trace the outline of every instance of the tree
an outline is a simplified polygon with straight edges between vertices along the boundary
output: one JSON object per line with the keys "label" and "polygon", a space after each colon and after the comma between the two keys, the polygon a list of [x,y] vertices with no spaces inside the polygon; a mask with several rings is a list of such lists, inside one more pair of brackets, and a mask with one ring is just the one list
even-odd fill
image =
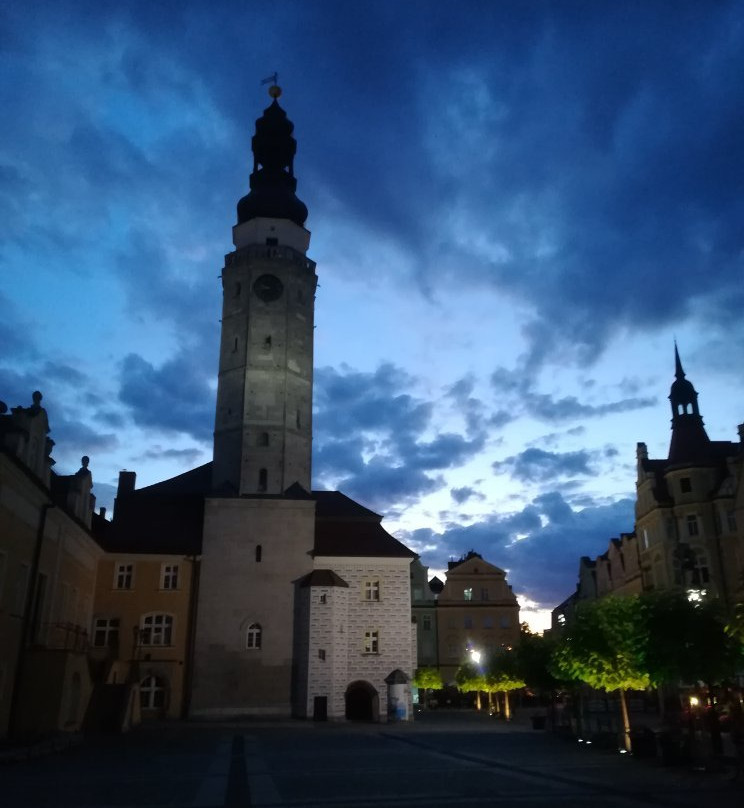
{"label": "tree", "polygon": [[637,596],[621,597],[609,596],[602,599],[579,604],[553,656],[553,669],[557,675],[581,681],[597,689],[619,692],[625,750],[630,751],[630,726],[625,693],[626,689],[644,689],[650,685],[650,677],[645,667],[646,632],[643,609]]}
{"label": "tree", "polygon": [[455,675],[455,681],[459,690],[464,693],[471,692],[476,692],[476,704],[478,710],[481,707],[480,700],[480,693],[487,690],[486,681],[484,674],[474,662],[464,662],[458,669]]}
{"label": "tree", "polygon": [[509,699],[509,691],[525,687],[525,680],[520,676],[519,661],[516,654],[511,649],[503,648],[489,656],[486,666],[485,679],[485,688],[489,694],[493,692],[502,692],[504,696],[504,716],[507,721],[511,719],[511,713]]}
{"label": "tree", "polygon": [[725,628],[717,603],[709,601],[692,601],[682,592],[645,593],[640,599],[647,636],[645,655],[645,667],[654,685],[675,684],[682,682],[704,681],[710,687],[734,676],[742,659],[741,646],[730,631]]}
{"label": "tree", "polygon": [[424,691],[423,709],[426,709],[428,697],[428,691],[442,689],[443,683],[440,671],[437,668],[429,667],[416,668],[412,682],[418,688]]}

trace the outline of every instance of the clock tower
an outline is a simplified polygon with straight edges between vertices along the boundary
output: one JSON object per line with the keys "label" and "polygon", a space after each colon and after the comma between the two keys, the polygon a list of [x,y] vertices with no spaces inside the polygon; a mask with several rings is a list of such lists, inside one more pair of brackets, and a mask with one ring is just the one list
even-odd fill
{"label": "clock tower", "polygon": [[317,280],[314,263],[306,256],[311,234],[304,228],[308,208],[297,198],[293,164],[296,147],[292,124],[277,101],[282,91],[273,85],[270,90],[273,100],[256,123],[252,144],[254,160],[249,193],[239,201],[233,235],[235,250],[226,256],[222,277],[223,296],[222,327],[214,439],[213,487],[216,492],[242,495],[281,494],[296,482],[310,492],[311,483],[314,299]]}

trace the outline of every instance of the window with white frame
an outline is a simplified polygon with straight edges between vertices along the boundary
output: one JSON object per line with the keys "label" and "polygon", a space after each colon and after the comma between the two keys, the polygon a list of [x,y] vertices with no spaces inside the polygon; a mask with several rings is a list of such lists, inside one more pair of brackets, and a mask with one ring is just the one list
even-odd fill
{"label": "window with white frame", "polygon": [[93,631],[93,645],[96,647],[102,647],[117,648],[119,643],[120,618],[96,618],[94,622]]}
{"label": "window with white frame", "polygon": [[161,589],[166,590],[177,590],[179,583],[179,564],[163,564],[161,568]]}
{"label": "window with white frame", "polygon": [[380,601],[380,584],[379,580],[366,580],[364,583],[364,600],[369,602],[374,601]]}
{"label": "window with white frame", "polygon": [[173,616],[168,614],[153,613],[153,614],[144,615],[141,621],[140,640],[141,645],[146,646],[168,646],[172,645],[173,632]]}
{"label": "window with white frame", "polygon": [[262,629],[259,623],[252,623],[246,631],[245,649],[249,650],[260,650],[262,643]]}
{"label": "window with white frame", "polygon": [[463,597],[465,601],[472,601],[473,595],[473,591],[472,587],[468,587],[463,590]]}
{"label": "window with white frame", "polygon": [[119,563],[115,567],[114,585],[116,589],[125,590],[132,589],[133,577],[133,564]]}
{"label": "window with white frame", "polygon": [[144,678],[140,684],[140,705],[142,710],[151,710],[160,709],[165,706],[166,684],[165,679],[151,675]]}
{"label": "window with white frame", "polygon": [[364,654],[379,654],[379,630],[366,630],[364,636]]}

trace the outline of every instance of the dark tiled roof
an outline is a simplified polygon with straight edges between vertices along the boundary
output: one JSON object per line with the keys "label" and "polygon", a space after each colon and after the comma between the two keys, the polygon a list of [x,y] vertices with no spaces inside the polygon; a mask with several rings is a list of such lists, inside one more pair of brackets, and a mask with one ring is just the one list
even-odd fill
{"label": "dark tiled roof", "polygon": [[303,588],[316,586],[348,588],[348,583],[344,581],[341,577],[331,570],[325,569],[318,569],[303,577],[299,582],[299,586]]}
{"label": "dark tiled roof", "polygon": [[356,520],[345,521],[317,519],[315,541],[314,556],[384,557],[415,558],[416,554],[384,530],[379,522]]}
{"label": "dark tiled roof", "polygon": [[149,553],[169,553],[183,555],[199,554],[201,550],[204,507],[204,496],[196,493],[153,493],[152,486],[117,500],[114,520],[102,531],[101,542],[104,549],[110,552]]}
{"label": "dark tiled roof", "polygon": [[164,481],[135,490],[131,496],[138,497],[156,495],[208,494],[211,488],[212,463],[210,462],[201,466]]}
{"label": "dark tiled roof", "polygon": [[319,519],[342,519],[346,520],[353,519],[374,520],[381,523],[382,517],[339,491],[313,491],[312,496],[317,501],[316,514]]}

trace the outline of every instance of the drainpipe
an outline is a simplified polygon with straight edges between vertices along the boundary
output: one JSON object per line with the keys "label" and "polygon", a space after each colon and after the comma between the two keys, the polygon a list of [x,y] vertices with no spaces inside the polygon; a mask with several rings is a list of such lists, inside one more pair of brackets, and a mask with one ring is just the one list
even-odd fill
{"label": "drainpipe", "polygon": [[55,507],[54,503],[49,502],[42,505],[37,529],[36,540],[26,590],[26,596],[22,618],[20,639],[19,643],[9,709],[8,735],[12,738],[16,736],[17,726],[19,697],[23,671],[26,655],[26,647],[29,641],[32,626],[31,621],[38,583],[38,573],[48,511]]}
{"label": "drainpipe", "polygon": [[200,579],[200,562],[196,554],[190,557],[192,563],[190,589],[189,608],[189,626],[185,652],[181,716],[182,720],[188,718],[190,711],[192,696],[195,641],[199,585]]}

